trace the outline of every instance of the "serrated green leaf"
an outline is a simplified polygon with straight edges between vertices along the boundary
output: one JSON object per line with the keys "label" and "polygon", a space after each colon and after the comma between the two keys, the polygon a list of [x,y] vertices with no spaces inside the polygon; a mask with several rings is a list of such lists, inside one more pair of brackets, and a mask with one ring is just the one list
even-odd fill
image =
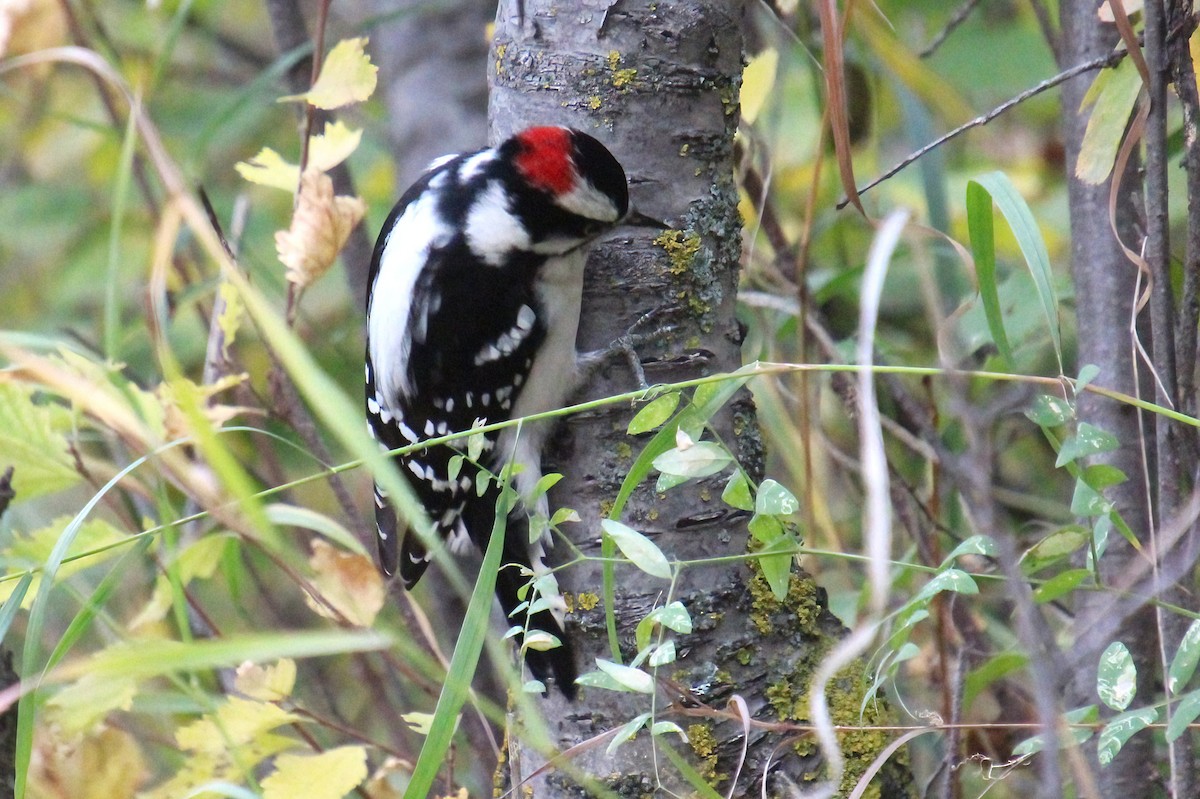
{"label": "serrated green leaf", "polygon": [[1171,663],[1168,674],[1168,689],[1172,694],[1176,694],[1189,683],[1200,660],[1200,619],[1195,619],[1182,637]]}
{"label": "serrated green leaf", "polygon": [[[55,585],[83,570],[99,564],[119,555],[120,551],[114,545],[129,538],[126,534],[100,517],[86,521],[80,526],[65,556],[64,562],[55,574]],[[40,529],[27,533],[14,533],[10,545],[0,552],[0,558],[9,570],[24,568],[40,568],[45,564],[72,520],[61,516]],[[42,574],[35,572],[23,600],[23,607],[28,609],[41,586]],[[0,601],[7,600],[19,583],[15,580],[0,582]]]}
{"label": "serrated green leaf", "polygon": [[671,392],[658,397],[641,408],[628,425],[627,432],[631,435],[637,435],[652,431],[667,421],[675,411],[678,406],[681,396],[679,392]]}
{"label": "serrated green leaf", "polygon": [[799,511],[799,503],[795,496],[786,488],[776,481],[768,478],[761,483],[756,497],[754,510],[757,514],[772,515],[790,515]]}
{"label": "serrated green leaf", "polygon": [[1074,590],[1092,575],[1091,571],[1085,568],[1066,570],[1036,588],[1033,593],[1034,601],[1040,603],[1045,603],[1053,601]]}
{"label": "serrated green leaf", "polygon": [[722,500],[732,507],[746,511],[754,511],[755,501],[751,493],[750,483],[746,474],[742,469],[736,469],[731,476],[722,493]]}
{"label": "serrated green leaf", "polygon": [[62,490],[76,484],[82,478],[74,469],[65,436],[60,432],[69,428],[70,413],[60,406],[35,404],[32,399],[32,391],[14,383],[0,383],[0,451],[4,460],[0,465],[0,473],[9,466],[13,467],[12,486],[17,503],[42,495]]}
{"label": "serrated green leaf", "polygon": [[1100,732],[1097,743],[1097,754],[1101,766],[1109,765],[1132,735],[1146,728],[1158,719],[1158,711],[1152,707],[1146,707],[1123,713],[1110,720]]}
{"label": "serrated green leaf", "polygon": [[1137,686],[1136,682],[1137,671],[1130,652],[1124,644],[1118,641],[1110,644],[1101,655],[1097,672],[1097,691],[1101,700],[1112,709],[1122,711],[1126,709],[1136,694]]}
{"label": "serrated green leaf", "polygon": [[603,530],[617,546],[625,557],[640,569],[653,576],[670,580],[672,575],[670,563],[660,549],[647,537],[627,526],[614,520],[607,519],[600,522]]}

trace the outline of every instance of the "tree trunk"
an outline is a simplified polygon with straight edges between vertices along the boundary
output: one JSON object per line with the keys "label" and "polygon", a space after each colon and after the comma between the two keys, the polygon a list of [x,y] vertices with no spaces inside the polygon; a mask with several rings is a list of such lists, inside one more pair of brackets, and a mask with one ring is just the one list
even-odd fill
{"label": "tree trunk", "polygon": [[[1077,311],[1079,364],[1095,364],[1101,369],[1096,384],[1132,395],[1151,390],[1153,383],[1149,374],[1135,375],[1129,326],[1137,299],[1137,268],[1124,256],[1110,226],[1108,206],[1111,180],[1101,185],[1088,185],[1073,175],[1088,117],[1079,107],[1094,75],[1088,74],[1063,84],[1062,92],[1072,244],[1072,271]],[[1139,674],[1139,698],[1152,696],[1157,640],[1152,609],[1147,606],[1126,614],[1117,627],[1102,623],[1112,618],[1118,597],[1108,592],[1076,592],[1073,663],[1068,664],[1067,704],[1072,708],[1097,703],[1096,671],[1101,651],[1114,640],[1122,641],[1134,656]],[[1148,541],[1149,512],[1140,448],[1143,435],[1135,408],[1083,391],[1078,402],[1078,418],[1114,434],[1122,446],[1099,459],[1124,471],[1129,480],[1105,493],[1141,541]],[[1146,795],[1155,780],[1152,736],[1133,736],[1110,766],[1099,768],[1095,746],[1083,746],[1104,796],[1113,799]],[[1099,23],[1092,0],[1069,0],[1060,6],[1063,48],[1060,65],[1064,68],[1109,53],[1118,38],[1112,26]],[[1140,217],[1140,177],[1133,158],[1123,177],[1116,212],[1124,241],[1139,242]],[[1100,566],[1103,584],[1109,584],[1142,557],[1114,532]],[[1145,315],[1139,317],[1139,335],[1144,342],[1150,342]]]}
{"label": "tree trunk", "polygon": [[[497,140],[532,124],[565,124],[595,135],[613,151],[627,170],[635,210],[671,225],[670,230],[625,226],[596,246],[588,264],[579,350],[604,348],[653,311],[652,328],[672,324],[640,352],[650,383],[668,383],[739,368],[741,331],[733,313],[742,240],[732,162],[742,60],[742,3],[717,0],[607,2],[530,0],[506,0],[500,4],[489,70],[491,139]],[[826,608],[824,591],[797,571],[785,602],[776,602],[756,565],[735,561],[688,565],[672,584],[618,563],[614,609],[621,662],[628,664],[637,652],[633,631],[651,609],[678,600],[690,611],[694,632],[676,637],[678,660],[658,669],[658,698],[585,687],[574,704],[555,694],[537,704],[558,752],[619,727],[642,713],[680,724],[689,737],[640,735],[610,755],[605,741],[574,755],[567,767],[539,775],[531,784],[536,797],[578,796],[583,774],[621,795],[642,795],[662,788],[691,792],[662,748],[681,754],[712,785],[735,796],[759,795],[766,771],[768,796],[821,774],[818,748],[809,737],[795,738],[753,727],[745,738],[742,725],[703,711],[683,716],[660,681],[665,678],[681,686],[683,696],[721,711],[740,695],[753,719],[804,721],[811,671],[843,630]],[[574,507],[583,520],[563,529],[584,556],[600,556],[600,525],[643,443],[625,434],[633,408],[612,405],[567,419],[552,446],[548,466],[566,475],[551,496],[553,505]],[[745,515],[720,501],[727,472],[656,495],[648,483],[635,492],[621,519],[653,540],[671,560],[692,561],[746,554]],[[559,585],[572,601],[568,625],[585,673],[597,657],[616,661],[608,642],[604,601],[601,563],[586,561],[559,572]],[[756,481],[762,478],[762,448],[749,395],[743,391],[713,420],[712,427]],[[831,691],[835,723],[858,723],[863,676],[856,666]],[[545,763],[545,754],[512,735],[504,782],[513,786]],[[870,733],[842,739],[850,765],[843,786],[852,784],[887,741]],[[618,362],[587,384],[581,398],[609,396],[636,388],[633,376]],[[883,796],[906,796],[902,766],[885,772]],[[552,556],[568,561],[568,547],[560,544]]]}

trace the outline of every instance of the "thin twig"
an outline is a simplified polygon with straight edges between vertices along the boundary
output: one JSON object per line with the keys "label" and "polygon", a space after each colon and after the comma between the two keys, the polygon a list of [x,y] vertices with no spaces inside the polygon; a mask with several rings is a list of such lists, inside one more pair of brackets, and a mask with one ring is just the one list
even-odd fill
{"label": "thin twig", "polygon": [[951,16],[943,28],[925,48],[919,52],[918,56],[923,59],[932,56],[936,51],[957,28],[968,19],[971,14],[982,0],[966,0]]}
{"label": "thin twig", "polygon": [[[1080,74],[1117,65],[1126,55],[1126,51],[1118,51],[1067,69],[1019,94],[985,114],[961,125],[911,154],[881,175],[856,191],[860,195],[893,176],[923,156],[970,129],[984,125],[1019,104]],[[836,206],[838,210],[842,209],[851,202],[847,199],[841,199]]]}

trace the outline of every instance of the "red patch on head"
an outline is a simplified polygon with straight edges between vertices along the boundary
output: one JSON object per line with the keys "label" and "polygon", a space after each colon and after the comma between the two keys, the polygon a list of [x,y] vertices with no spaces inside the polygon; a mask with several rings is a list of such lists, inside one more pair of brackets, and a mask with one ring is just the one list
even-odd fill
{"label": "red patch on head", "polygon": [[567,129],[559,127],[535,127],[526,130],[516,136],[522,147],[515,159],[516,166],[531,184],[555,194],[565,194],[575,188],[576,174],[571,155],[571,135]]}

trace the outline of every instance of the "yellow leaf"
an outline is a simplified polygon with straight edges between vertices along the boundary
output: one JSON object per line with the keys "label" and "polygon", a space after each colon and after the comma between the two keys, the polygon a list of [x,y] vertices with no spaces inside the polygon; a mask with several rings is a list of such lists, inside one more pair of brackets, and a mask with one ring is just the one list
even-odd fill
{"label": "yellow leaf", "polygon": [[413,764],[390,755],[371,775],[364,787],[370,799],[402,799],[406,785],[413,770]]}
{"label": "yellow leaf", "polygon": [[217,319],[217,323],[222,335],[221,348],[222,357],[229,359],[229,351],[235,340],[240,324],[244,308],[241,297],[234,285],[227,281],[222,281],[218,289],[218,298],[223,305]]}
{"label": "yellow leaf", "polygon": [[385,601],[386,590],[380,573],[371,559],[363,555],[338,550],[322,539],[312,540],[313,553],[309,562],[315,574],[312,583],[319,593],[321,601],[306,595],[305,600],[314,611],[328,618],[337,618],[339,614],[353,624],[365,627],[371,625]]}
{"label": "yellow leaf", "polygon": [[367,38],[354,38],[341,41],[330,50],[323,63],[317,80],[309,91],[303,94],[284,97],[279,101],[305,101],[316,107],[329,110],[367,99],[375,89],[378,71],[364,50]]}
{"label": "yellow leaf", "polygon": [[[216,533],[199,538],[180,552],[174,564],[179,584],[185,588],[195,579],[210,579],[215,572],[232,538],[230,534]],[[156,580],[153,593],[146,605],[128,625],[131,631],[162,619],[170,608],[174,598],[171,580],[167,575],[160,575]]]}
{"label": "yellow leaf", "polygon": [[113,710],[129,710],[137,690],[136,680],[123,676],[87,674],[65,687],[48,700],[48,704],[53,710],[53,718],[66,732],[77,733],[86,732]]}
{"label": "yellow leaf", "polygon": [[128,732],[106,727],[85,736],[63,735],[62,730],[52,725],[39,725],[36,732],[29,771],[28,795],[32,797],[52,797],[56,799],[132,799],[147,776],[147,768],[136,740]]}
{"label": "yellow leaf", "polygon": [[274,704],[236,697],[230,697],[212,715],[203,717],[179,729],[176,733],[176,740],[179,747],[194,752],[205,752],[219,755],[230,748],[249,744],[277,727],[293,722],[299,718]]}
{"label": "yellow leaf", "polygon": [[[340,121],[327,122],[323,133],[314,135],[309,139],[308,167],[322,172],[326,172],[341,163],[358,148],[363,130],[350,128]],[[257,155],[247,161],[236,163],[235,168],[247,181],[280,189],[293,193],[297,190],[300,174],[298,165],[288,162],[279,153],[265,146]]]}
{"label": "yellow leaf", "polygon": [[308,167],[326,172],[341,163],[358,148],[362,135],[362,130],[350,128],[340,121],[327,123],[323,134],[314,135],[310,139],[308,159]]}
{"label": "yellow leaf", "polygon": [[247,161],[235,163],[235,169],[246,181],[281,189],[294,194],[299,182],[299,169],[297,165],[289,163],[279,153],[268,147],[264,147],[258,154]]}
{"label": "yellow leaf", "polygon": [[1081,145],[1075,168],[1076,177],[1088,183],[1099,184],[1105,181],[1112,169],[1132,111],[1142,89],[1142,80],[1134,64],[1127,59],[1111,70],[1095,99]]}
{"label": "yellow leaf", "polygon": [[259,665],[248,661],[236,669],[235,687],[250,698],[268,702],[277,702],[289,697],[295,685],[296,673],[296,662],[289,658],[284,658],[271,665]]}
{"label": "yellow leaf", "polygon": [[10,465],[14,467],[13,486],[16,502],[65,489],[80,480],[80,475],[75,471],[63,431],[70,429],[70,413],[59,405],[34,403],[32,389],[0,378],[0,453],[3,453],[0,472]]}
{"label": "yellow leaf", "polygon": [[779,57],[777,50],[768,47],[750,60],[743,72],[743,81],[740,94],[742,119],[748,124],[752,124],[772,91],[775,81]]}
{"label": "yellow leaf", "polygon": [[306,287],[323,275],[332,265],[352,230],[365,214],[365,204],[358,197],[334,196],[332,181],[326,174],[310,169],[304,175],[297,205],[289,231],[276,231],[275,238],[279,260],[287,267],[287,279],[300,287]]}
{"label": "yellow leaf", "polygon": [[[110,546],[126,539],[126,534],[102,519],[91,519],[81,525],[55,578],[60,582],[76,573],[114,557],[121,550]],[[0,551],[0,558],[9,573],[21,568],[33,568],[43,566],[72,518],[63,515],[44,527],[29,533],[14,533],[10,544]],[[35,573],[21,606],[28,609],[38,592],[41,576]],[[17,585],[17,580],[0,581],[0,601],[6,600]],[[82,556],[87,551],[95,554]]]}
{"label": "yellow leaf", "polygon": [[212,397],[247,380],[247,373],[226,375],[211,384],[199,385],[185,378],[179,378],[159,385],[154,392],[163,408],[164,433],[168,439],[174,440],[191,436],[194,431],[185,411],[180,405],[180,397],[189,397],[192,404],[202,408],[205,416],[214,427],[219,428],[226,422],[247,409],[237,406],[224,405],[210,401]]}
{"label": "yellow leaf", "polygon": [[343,746],[315,755],[282,754],[275,759],[275,771],[262,781],[263,799],[294,799],[299,796],[308,799],[341,799],[367,777],[366,752],[363,746]]}
{"label": "yellow leaf", "polygon": [[401,719],[416,733],[422,735],[427,735],[431,726],[434,715],[429,713],[412,712],[401,714]]}

